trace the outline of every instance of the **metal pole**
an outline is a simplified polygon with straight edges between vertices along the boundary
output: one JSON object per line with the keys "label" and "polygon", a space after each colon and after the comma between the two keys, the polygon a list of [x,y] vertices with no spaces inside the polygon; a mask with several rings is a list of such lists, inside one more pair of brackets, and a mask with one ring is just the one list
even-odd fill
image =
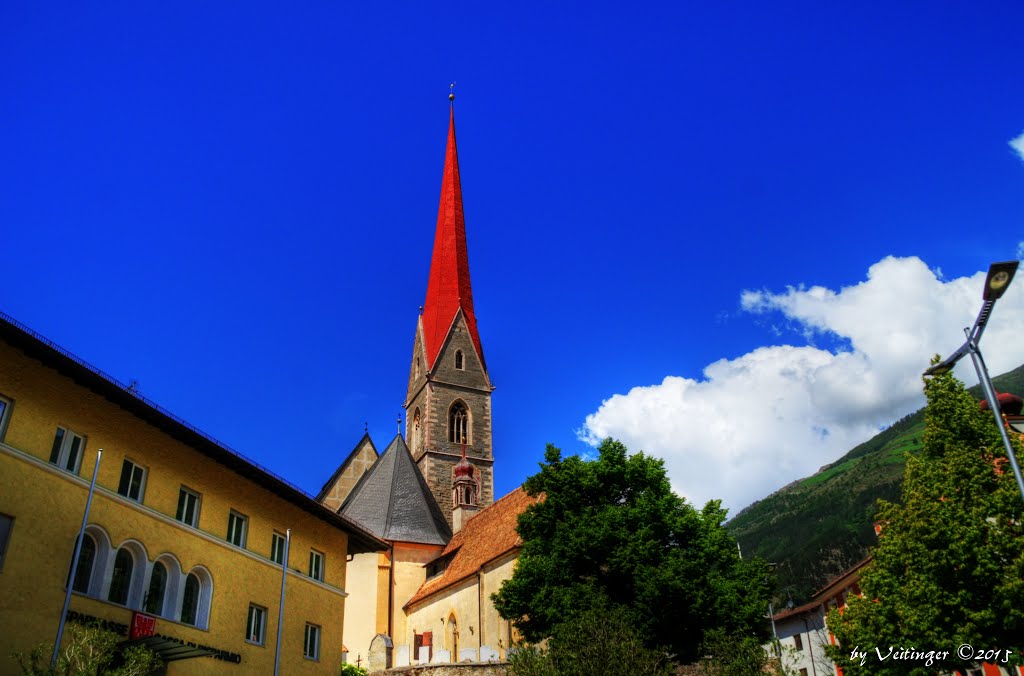
{"label": "metal pole", "polygon": [[73,552],[72,565],[67,584],[66,593],[50,663],[51,669],[56,666],[64,629],[66,616],[68,611],[74,583],[77,572],[79,556],[84,536],[96,484],[103,448],[97,450],[96,461],[80,529]]}
{"label": "metal pole", "polygon": [[1011,442],[1006,431],[999,404],[995,394],[995,390],[990,378],[980,350],[973,341],[968,339],[969,351],[987,400],[995,418],[1006,452],[1011,464],[1017,484],[1023,499],[1024,497],[1024,479],[1014,453]]}
{"label": "metal pole", "polygon": [[286,543],[284,555],[282,563],[282,571],[281,588],[276,645],[275,656],[274,675],[278,676],[280,663],[280,654],[282,635],[286,586],[287,572],[287,567],[290,545],[290,529],[286,529]]}

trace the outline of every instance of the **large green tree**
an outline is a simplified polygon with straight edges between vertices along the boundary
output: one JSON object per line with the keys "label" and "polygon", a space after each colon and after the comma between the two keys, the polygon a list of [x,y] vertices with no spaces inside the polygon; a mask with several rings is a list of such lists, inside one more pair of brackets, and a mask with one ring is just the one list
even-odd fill
{"label": "large green tree", "polygon": [[768,572],[763,560],[741,560],[735,542],[722,526],[727,514],[718,501],[710,501],[700,512],[672,491],[661,460],[628,451],[623,444],[609,439],[601,443],[594,461],[572,456],[563,458],[559,449],[549,445],[540,471],[523,484],[528,494],[545,496],[520,515],[518,528],[523,544],[514,574],[493,597],[500,615],[511,620],[529,643],[551,637],[558,626],[588,612],[605,609],[626,617],[649,647],[669,652],[676,661],[692,662],[704,655],[706,633],[710,630],[739,637],[767,638]]}
{"label": "large green tree", "polygon": [[[832,653],[847,674],[937,673],[941,669],[963,668],[975,662],[974,650],[1002,650],[995,663],[1008,655],[1019,658],[1024,644],[1024,505],[1007,462],[1005,451],[991,412],[979,410],[978,403],[951,374],[926,379],[925,390],[928,402],[922,452],[907,459],[901,504],[880,502],[879,518],[884,525],[870,565],[861,578],[862,597],[851,599],[844,612],[831,612],[828,621],[841,646]],[[854,649],[867,654],[850,660]],[[899,650],[912,650],[924,655],[902,654]]]}

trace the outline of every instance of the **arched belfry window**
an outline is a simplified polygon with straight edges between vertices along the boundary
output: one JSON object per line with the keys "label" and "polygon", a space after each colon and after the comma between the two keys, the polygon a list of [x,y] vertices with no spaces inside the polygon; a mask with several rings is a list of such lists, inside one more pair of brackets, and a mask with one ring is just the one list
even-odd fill
{"label": "arched belfry window", "polygon": [[459,370],[464,370],[464,358],[462,350],[457,350],[455,354],[455,368]]}
{"label": "arched belfry window", "polygon": [[455,443],[469,443],[469,411],[463,402],[457,401],[451,407],[449,413],[449,441]]}
{"label": "arched belfry window", "polygon": [[414,454],[420,450],[421,442],[421,413],[419,408],[417,407],[414,412],[411,437],[412,451]]}

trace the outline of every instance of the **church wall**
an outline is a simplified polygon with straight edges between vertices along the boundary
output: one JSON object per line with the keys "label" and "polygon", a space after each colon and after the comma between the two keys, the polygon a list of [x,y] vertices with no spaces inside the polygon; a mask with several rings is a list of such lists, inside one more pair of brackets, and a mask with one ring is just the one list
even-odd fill
{"label": "church wall", "polygon": [[[440,545],[427,545],[407,543],[395,543],[393,563],[392,637],[396,646],[402,643],[401,638],[407,635],[407,619],[403,606],[421,587],[426,578],[425,564],[435,559],[444,548]],[[406,641],[411,645],[411,633]]]}
{"label": "church wall", "polygon": [[501,618],[490,599],[491,595],[499,590],[502,582],[512,576],[518,551],[513,551],[483,566],[479,575],[474,575],[447,589],[439,592],[412,608],[406,621],[407,635],[398,638],[412,646],[413,633],[433,632],[435,649],[450,649],[451,633],[447,624],[450,617],[454,613],[459,631],[458,649],[488,647],[504,659],[509,643],[509,623]]}
{"label": "church wall", "polygon": [[401,636],[405,642],[413,646],[413,633],[433,632],[433,650],[452,650],[450,629],[448,625],[449,619],[454,613],[459,634],[458,641],[458,649],[479,648],[478,591],[477,577],[473,576],[450,588],[433,595],[427,603],[419,604],[407,619],[408,634]]}
{"label": "church wall", "polygon": [[347,567],[346,589],[350,592],[345,604],[344,617],[344,645],[349,650],[348,661],[355,662],[361,658],[362,664],[366,663],[371,640],[377,632],[378,570],[378,552],[357,554]]}

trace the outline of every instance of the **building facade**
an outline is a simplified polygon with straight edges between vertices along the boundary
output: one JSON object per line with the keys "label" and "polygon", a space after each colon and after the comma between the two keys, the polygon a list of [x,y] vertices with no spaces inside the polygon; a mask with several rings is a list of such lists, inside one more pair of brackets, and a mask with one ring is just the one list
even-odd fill
{"label": "building facade", "polygon": [[[0,318],[0,673],[18,673],[11,655],[54,640],[68,584],[72,585],[69,622],[99,622],[127,638],[139,612],[145,636],[138,637],[168,660],[167,674],[272,673],[275,661],[283,563],[287,546],[287,580],[280,657],[282,673],[337,673],[342,661],[348,556],[386,549],[387,543],[131,391],[11,319]],[[96,462],[100,464],[74,580],[68,577]]]}

